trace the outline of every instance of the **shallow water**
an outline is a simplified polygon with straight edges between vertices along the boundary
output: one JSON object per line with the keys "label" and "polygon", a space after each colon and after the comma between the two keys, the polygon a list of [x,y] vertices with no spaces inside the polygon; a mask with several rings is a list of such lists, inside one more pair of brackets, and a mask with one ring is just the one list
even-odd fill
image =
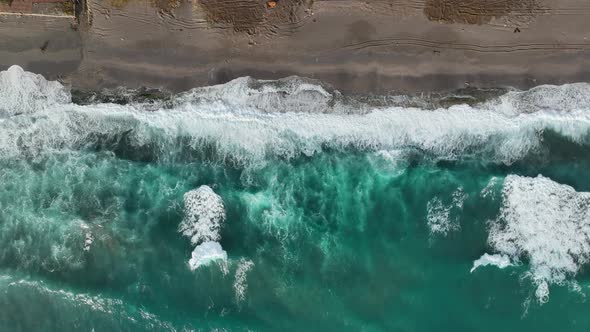
{"label": "shallow water", "polygon": [[62,330],[129,331],[159,330],[296,331],[433,331],[563,330],[584,331],[590,329],[587,264],[590,259],[590,113],[590,84],[539,87],[526,92],[512,91],[472,106],[460,105],[434,110],[397,106],[348,104],[323,88],[295,80],[288,84],[239,79],[222,86],[197,89],[164,101],[76,105],[62,86],[14,67],[0,74],[0,291],[0,329],[8,331],[58,331]]}

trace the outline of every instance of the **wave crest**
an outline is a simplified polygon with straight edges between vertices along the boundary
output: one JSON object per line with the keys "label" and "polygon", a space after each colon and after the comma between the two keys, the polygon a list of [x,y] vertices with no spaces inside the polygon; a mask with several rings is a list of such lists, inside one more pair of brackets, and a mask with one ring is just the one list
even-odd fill
{"label": "wave crest", "polygon": [[[393,106],[369,107],[346,101],[339,93],[297,78],[262,83],[250,78],[238,79],[223,85],[201,88],[173,97],[169,103],[137,103],[124,105],[106,104],[77,105],[65,102],[69,99],[59,83],[46,81],[38,75],[26,73],[16,75],[28,83],[21,83],[21,89],[11,90],[2,98],[7,100],[11,114],[15,114],[17,99],[28,98],[34,102],[26,102],[27,116],[9,117],[0,123],[0,158],[23,158],[38,159],[51,152],[83,149],[113,151],[120,157],[145,161],[166,161],[182,158],[237,162],[241,164],[258,164],[269,158],[294,158],[313,155],[328,150],[386,151],[412,149],[436,158],[447,159],[478,157],[489,161],[509,164],[544,150],[544,132],[553,132],[576,144],[588,145],[590,141],[590,100],[580,97],[569,103],[563,103],[564,97],[546,98],[536,104],[535,112],[529,112],[532,106],[521,100],[532,100],[527,95],[544,96],[554,90],[568,96],[590,87],[584,84],[559,87],[544,87],[528,92],[511,92],[501,97],[506,102],[480,104],[476,106],[460,105],[429,111],[423,109]],[[7,77],[20,70],[13,68],[2,74]]]}
{"label": "wave crest", "polygon": [[10,67],[5,71],[0,71],[0,118],[23,114],[33,113],[43,109],[57,105],[69,103],[71,99],[69,91],[57,81],[47,81],[43,76],[24,71],[21,67],[15,65]]}

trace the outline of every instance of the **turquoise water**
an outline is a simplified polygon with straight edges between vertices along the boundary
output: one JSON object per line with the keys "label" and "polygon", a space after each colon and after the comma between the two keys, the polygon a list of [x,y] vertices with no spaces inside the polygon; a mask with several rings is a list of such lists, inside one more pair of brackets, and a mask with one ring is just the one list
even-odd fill
{"label": "turquoise water", "polygon": [[[235,81],[220,87],[194,90],[166,102],[74,105],[64,87],[14,67],[0,74],[0,330],[5,331],[275,331],[497,331],[501,330],[586,331],[590,328],[588,295],[590,280],[586,270],[590,255],[590,135],[590,85],[582,84],[511,92],[475,106],[459,105],[447,109],[427,110],[396,106],[341,112],[329,102],[330,93],[318,86],[266,84],[264,90]],[[485,253],[494,264],[473,267]],[[197,248],[209,248],[214,257],[205,257]]]}

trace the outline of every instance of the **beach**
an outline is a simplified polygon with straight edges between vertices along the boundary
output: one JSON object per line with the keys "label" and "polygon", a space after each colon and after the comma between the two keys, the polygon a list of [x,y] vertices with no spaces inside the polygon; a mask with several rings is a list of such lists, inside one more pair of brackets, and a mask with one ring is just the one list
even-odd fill
{"label": "beach", "polygon": [[414,1],[410,0],[375,1],[279,1],[273,9],[265,2],[225,2],[196,0],[183,2],[167,1],[89,1],[76,19],[69,17],[43,17],[12,15],[0,15],[0,70],[16,64],[82,90],[97,90],[122,86],[129,88],[147,87],[179,92],[195,87],[224,83],[237,77],[250,76],[260,79],[275,79],[293,75],[318,79],[346,93],[418,93],[426,91],[446,91],[467,87],[498,87],[509,86],[523,89],[542,84],[558,84],[590,80],[590,29],[585,29],[590,11],[590,4],[583,0],[535,1],[497,1],[487,5],[472,1],[460,6],[449,0]]}

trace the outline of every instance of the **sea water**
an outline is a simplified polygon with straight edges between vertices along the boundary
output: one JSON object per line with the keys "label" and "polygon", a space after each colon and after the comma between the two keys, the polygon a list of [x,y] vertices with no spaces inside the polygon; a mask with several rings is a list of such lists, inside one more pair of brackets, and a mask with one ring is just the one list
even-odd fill
{"label": "sea water", "polygon": [[542,86],[526,91],[512,90],[470,105],[458,104],[445,108],[374,104],[345,99],[337,92],[298,78],[271,82],[243,78],[218,86],[196,89],[165,99],[114,104],[98,101],[73,104],[68,88],[15,66],[0,74],[0,331],[379,331],[588,331],[590,327],[590,276],[587,271],[590,255],[590,84]]}

